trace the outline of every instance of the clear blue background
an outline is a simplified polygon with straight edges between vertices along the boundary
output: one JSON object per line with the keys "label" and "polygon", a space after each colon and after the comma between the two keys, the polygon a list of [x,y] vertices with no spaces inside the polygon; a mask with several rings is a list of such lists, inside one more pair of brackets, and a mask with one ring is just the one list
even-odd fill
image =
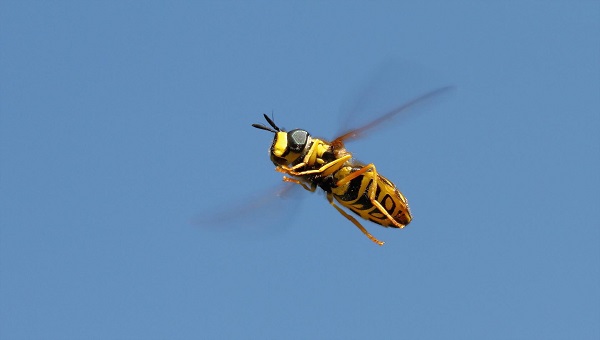
{"label": "clear blue background", "polygon": [[[600,5],[598,1],[460,2],[292,2],[2,1],[0,8],[0,339],[195,339],[199,338],[328,339],[598,339],[600,335],[600,128]],[[326,203],[323,195],[304,193],[302,204],[287,200],[258,208],[228,226],[199,226],[189,222],[203,212],[229,208],[233,216],[254,193],[266,193],[281,180],[266,156],[272,135],[249,126],[262,120],[261,113],[274,111],[276,120],[287,128],[302,127],[319,136],[333,138],[353,101],[366,98],[367,105],[379,106],[368,90],[386,87],[368,81],[381,65],[396,58],[422,66],[427,76],[412,75],[398,81],[410,90],[412,81],[427,90],[454,83],[456,90],[372,136],[348,145],[361,161],[372,162],[407,195],[416,219],[404,231],[367,224],[368,229],[387,244],[378,248]],[[384,100],[399,105],[408,92],[398,91],[398,97]]]}

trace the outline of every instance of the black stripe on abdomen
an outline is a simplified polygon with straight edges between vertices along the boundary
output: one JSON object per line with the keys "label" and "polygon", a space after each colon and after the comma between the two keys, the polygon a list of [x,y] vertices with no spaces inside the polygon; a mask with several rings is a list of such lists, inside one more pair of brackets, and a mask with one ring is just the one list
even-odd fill
{"label": "black stripe on abdomen", "polygon": [[352,179],[349,183],[348,188],[344,194],[340,196],[338,196],[340,200],[349,202],[353,201],[357,199],[360,192],[363,177],[362,175]]}

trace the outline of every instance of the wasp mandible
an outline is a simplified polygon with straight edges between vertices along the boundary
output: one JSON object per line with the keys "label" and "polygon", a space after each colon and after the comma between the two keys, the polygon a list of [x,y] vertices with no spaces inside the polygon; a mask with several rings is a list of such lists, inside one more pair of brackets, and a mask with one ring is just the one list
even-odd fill
{"label": "wasp mandible", "polygon": [[342,209],[340,205],[347,208],[360,217],[385,227],[403,228],[411,222],[412,218],[407,199],[390,180],[379,174],[373,163],[365,164],[354,159],[344,146],[344,142],[358,137],[368,130],[397,114],[416,104],[448,90],[451,87],[443,87],[422,95],[389,112],[361,127],[350,131],[336,138],[331,142],[311,136],[306,130],[294,129],[286,132],[275,124],[274,120],[263,114],[270,127],[260,124],[252,124],[253,127],[274,133],[274,137],[270,150],[270,157],[278,172],[284,173],[283,181],[297,184],[312,192],[318,187],[325,191],[328,202],[341,214],[353,223],[371,240],[379,245],[385,244],[367,231],[358,220]]}

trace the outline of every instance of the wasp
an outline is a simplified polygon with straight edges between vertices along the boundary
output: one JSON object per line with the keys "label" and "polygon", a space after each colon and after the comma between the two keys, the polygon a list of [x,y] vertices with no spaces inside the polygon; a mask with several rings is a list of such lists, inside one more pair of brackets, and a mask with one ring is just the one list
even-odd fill
{"label": "wasp", "polygon": [[306,130],[298,129],[286,131],[275,124],[274,120],[265,114],[263,115],[269,126],[261,124],[251,124],[256,128],[274,133],[273,141],[269,150],[270,158],[275,166],[275,170],[284,174],[283,181],[298,184],[312,193],[319,187],[325,192],[328,202],[341,214],[361,230],[363,234],[378,245],[385,244],[373,236],[367,230],[357,219],[343,210],[341,205],[363,219],[373,222],[382,226],[402,229],[411,222],[412,217],[407,199],[390,180],[380,174],[373,163],[365,164],[353,158],[351,153],[346,150],[344,143],[350,139],[354,139],[388,119],[414,105],[447,90],[450,87],[443,87],[420,96],[368,123],[363,126],[338,136],[331,142],[311,136]]}

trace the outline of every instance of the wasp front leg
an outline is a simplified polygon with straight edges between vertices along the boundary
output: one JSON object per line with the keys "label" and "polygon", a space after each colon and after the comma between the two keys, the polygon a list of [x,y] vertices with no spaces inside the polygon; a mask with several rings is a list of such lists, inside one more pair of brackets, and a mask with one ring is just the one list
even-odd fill
{"label": "wasp front leg", "polygon": [[280,165],[281,169],[286,171],[284,171],[278,170],[281,172],[289,173],[294,172],[299,169],[303,168],[310,164],[314,164],[317,158],[318,153],[317,150],[319,147],[320,143],[313,143],[307,152],[303,159],[303,161],[291,167],[289,167],[285,165]]}
{"label": "wasp front leg", "polygon": [[317,174],[325,177],[330,175],[334,173],[342,167],[344,163],[351,159],[352,155],[347,155],[340,158],[325,164],[318,169],[302,171],[295,171],[294,167],[291,168],[287,167],[281,166],[281,170],[277,170],[293,176],[300,176],[313,175]]}
{"label": "wasp front leg", "polygon": [[297,184],[301,186],[306,190],[310,192],[312,192],[316,191],[317,186],[314,183],[310,183],[310,187],[304,182],[301,181],[297,179],[286,177],[288,176],[283,176],[283,181]]}

